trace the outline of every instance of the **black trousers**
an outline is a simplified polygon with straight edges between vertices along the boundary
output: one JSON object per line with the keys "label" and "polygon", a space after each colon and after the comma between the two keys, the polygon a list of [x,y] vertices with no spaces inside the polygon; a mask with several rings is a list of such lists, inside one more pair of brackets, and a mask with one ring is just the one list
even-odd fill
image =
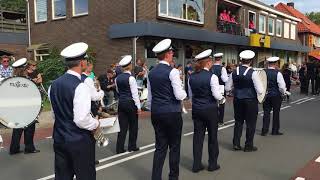
{"label": "black trousers", "polygon": [[35,128],[35,123],[32,123],[32,124],[25,128],[13,129],[11,143],[10,148],[10,152],[13,153],[20,151],[20,141],[22,134],[23,133],[24,133],[24,137],[25,151],[34,151],[35,149],[33,138],[34,138]]}
{"label": "black trousers", "polygon": [[240,146],[240,140],[242,135],[243,125],[245,120],[246,124],[246,139],[245,146],[248,147],[252,147],[253,145],[253,141],[255,133],[257,119],[258,111],[258,103],[257,99],[240,99],[234,98],[234,112],[235,122],[234,131],[233,144],[236,145]]}
{"label": "black trousers", "polygon": [[220,104],[218,107],[218,113],[217,111],[218,117],[218,121],[219,123],[223,123],[224,121],[225,106],[225,104]]}
{"label": "black trousers", "polygon": [[77,180],[96,180],[95,159],[95,141],[93,137],[87,137],[79,141],[74,142],[58,143],[53,144],[55,155],[55,180],[73,180],[73,176],[76,175]]}
{"label": "black trousers", "polygon": [[263,108],[264,112],[263,121],[262,133],[268,133],[269,129],[270,121],[270,115],[272,109],[273,111],[273,118],[272,129],[272,133],[276,133],[279,132],[280,124],[280,118],[279,120],[280,111],[282,100],[281,96],[276,96],[272,97],[267,97],[263,104]]}
{"label": "black trousers", "polygon": [[178,180],[179,174],[180,150],[181,140],[181,136],[183,123],[181,115],[181,111],[180,113],[171,113],[155,114],[151,114],[152,123],[154,128],[156,141],[156,146],[155,144],[156,149],[154,154],[152,174],[152,180],[162,180],[162,171],[168,148],[168,146],[170,150],[169,155],[169,165],[170,167],[169,180]]}
{"label": "black trousers", "polygon": [[315,77],[311,75],[307,75],[307,93],[309,93],[309,86],[311,80],[311,90],[312,94],[315,94]]}
{"label": "black trousers", "polygon": [[320,77],[318,77],[316,78],[315,91],[318,95],[319,94],[320,88]]}
{"label": "black trousers", "polygon": [[137,143],[138,127],[138,119],[137,108],[134,103],[134,101],[128,101],[126,102],[119,102],[118,111],[118,115],[120,128],[120,132],[118,134],[116,149],[117,153],[121,153],[121,152],[125,151],[124,145],[128,129],[129,131],[129,138],[128,149],[129,151],[134,149],[137,148],[136,141]]}
{"label": "black trousers", "polygon": [[194,159],[193,168],[196,169],[200,168],[202,164],[202,159],[203,145],[206,129],[208,132],[208,146],[209,162],[209,166],[213,166],[214,168],[217,164],[217,161],[219,153],[218,141],[217,137],[218,125],[218,120],[217,113],[218,109],[217,107],[213,108],[211,106],[211,108],[200,110],[193,110],[192,113],[192,117],[194,124],[193,148],[193,155]]}

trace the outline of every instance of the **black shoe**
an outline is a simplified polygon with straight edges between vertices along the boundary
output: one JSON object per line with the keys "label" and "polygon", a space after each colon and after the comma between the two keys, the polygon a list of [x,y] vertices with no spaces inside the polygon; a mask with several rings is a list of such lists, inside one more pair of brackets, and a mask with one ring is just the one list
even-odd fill
{"label": "black shoe", "polygon": [[218,164],[214,166],[213,165],[209,165],[207,170],[210,171],[215,171],[219,169],[220,169],[220,165]]}
{"label": "black shoe", "polygon": [[97,164],[101,163],[97,160],[95,160],[95,165],[99,165]]}
{"label": "black shoe", "polygon": [[282,135],[284,134],[280,132],[275,132],[271,134],[274,135],[279,135],[277,136]]}
{"label": "black shoe", "polygon": [[36,149],[32,151],[24,151],[24,154],[39,153],[41,151]]}
{"label": "black shoe", "polygon": [[12,155],[18,154],[24,152],[20,150],[16,151],[10,151],[9,154]]}
{"label": "black shoe", "polygon": [[254,146],[249,146],[251,147],[247,146],[244,148],[244,152],[253,152],[258,150],[258,148]]}
{"label": "black shoe", "polygon": [[125,153],[127,151],[125,150],[121,150],[116,152],[118,154]]}
{"label": "black shoe", "polygon": [[197,173],[205,169],[205,168],[202,164],[201,166],[196,168],[194,167],[192,168],[192,172]]}
{"label": "black shoe", "polygon": [[141,149],[137,147],[135,148],[127,150],[130,152],[135,151],[139,151]]}
{"label": "black shoe", "polygon": [[233,149],[236,151],[242,150],[242,147],[239,145],[233,145]]}
{"label": "black shoe", "polygon": [[266,132],[262,132],[261,135],[262,136],[266,136],[268,134]]}
{"label": "black shoe", "polygon": [[220,126],[224,126],[226,124],[222,123],[218,123],[219,128]]}

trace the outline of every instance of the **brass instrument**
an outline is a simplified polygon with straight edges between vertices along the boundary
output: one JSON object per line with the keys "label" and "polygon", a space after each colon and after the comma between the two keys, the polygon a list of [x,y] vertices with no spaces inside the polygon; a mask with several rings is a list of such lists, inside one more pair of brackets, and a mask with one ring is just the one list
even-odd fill
{"label": "brass instrument", "polygon": [[109,143],[109,139],[105,137],[103,133],[101,128],[99,127],[95,130],[94,135],[95,140],[96,138],[97,144],[100,148],[101,146],[104,147],[108,145]]}

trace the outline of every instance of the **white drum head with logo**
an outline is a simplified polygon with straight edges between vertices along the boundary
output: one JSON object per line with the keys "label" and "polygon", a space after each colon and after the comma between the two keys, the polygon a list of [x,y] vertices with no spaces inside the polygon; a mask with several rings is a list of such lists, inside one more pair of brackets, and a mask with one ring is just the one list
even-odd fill
{"label": "white drum head with logo", "polygon": [[0,84],[0,123],[4,125],[9,128],[23,128],[29,125],[35,121],[38,117],[42,107],[42,101],[41,94],[38,88],[34,82],[26,78],[22,77],[14,77],[8,78],[3,80]]}
{"label": "white drum head with logo", "polygon": [[257,94],[257,96],[258,102],[262,104],[265,100],[267,92],[267,83],[268,83],[267,79],[267,75],[265,70],[260,68],[256,68],[254,69],[257,73],[259,78],[261,83],[262,83],[263,89],[263,93],[261,94]]}

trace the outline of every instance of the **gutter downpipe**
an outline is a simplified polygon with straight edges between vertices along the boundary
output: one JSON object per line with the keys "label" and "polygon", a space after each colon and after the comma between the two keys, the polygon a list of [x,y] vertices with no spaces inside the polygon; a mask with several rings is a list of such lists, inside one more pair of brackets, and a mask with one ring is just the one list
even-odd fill
{"label": "gutter downpipe", "polygon": [[31,32],[30,27],[31,29],[30,24],[30,5],[29,0],[26,0],[27,4],[27,16],[28,20],[27,18],[28,24],[28,44],[30,48],[31,45]]}
{"label": "gutter downpipe", "polygon": [[[133,57],[134,61],[133,66],[134,64],[133,68],[134,67],[136,66],[137,56],[136,58],[137,54],[137,39],[139,38],[135,37],[132,39],[133,43]],[[137,15],[136,2],[137,4],[136,0],[133,0],[133,14],[134,12],[133,17],[134,15],[133,20],[133,22],[136,23],[137,21]]]}

